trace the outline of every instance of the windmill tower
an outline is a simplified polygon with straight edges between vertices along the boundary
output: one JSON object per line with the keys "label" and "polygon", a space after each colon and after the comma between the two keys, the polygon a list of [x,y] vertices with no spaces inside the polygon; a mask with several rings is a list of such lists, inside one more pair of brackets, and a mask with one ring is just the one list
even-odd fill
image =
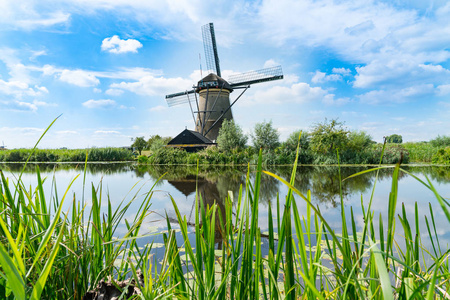
{"label": "windmill tower", "polygon": [[[231,108],[252,84],[281,79],[283,78],[281,66],[272,67],[254,71],[247,72],[232,76],[227,81],[221,77],[221,73],[213,23],[202,26],[202,32],[207,68],[212,72],[203,78],[189,90],[173,94],[166,95],[166,102],[171,106],[188,103],[190,107],[195,126],[195,131],[212,141],[216,140],[221,126],[225,119],[232,120],[233,118]],[[238,96],[231,103],[229,94],[238,89],[242,90]]]}

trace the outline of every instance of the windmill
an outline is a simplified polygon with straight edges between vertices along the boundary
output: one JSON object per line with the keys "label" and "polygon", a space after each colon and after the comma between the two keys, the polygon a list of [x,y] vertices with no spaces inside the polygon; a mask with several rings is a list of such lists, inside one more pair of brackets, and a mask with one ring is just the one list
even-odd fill
{"label": "windmill", "polygon": [[[221,77],[221,73],[213,23],[202,26],[202,32],[207,68],[212,72],[203,78],[189,90],[182,92],[171,94],[165,96],[167,102],[169,106],[173,106],[188,103],[190,107],[195,126],[195,131],[205,137],[212,141],[216,140],[221,126],[224,119],[233,120],[231,108],[252,84],[281,79],[283,78],[281,66],[277,66],[254,71],[250,71],[232,76],[226,81]],[[230,103],[230,94],[237,89],[242,90],[238,96]]]}

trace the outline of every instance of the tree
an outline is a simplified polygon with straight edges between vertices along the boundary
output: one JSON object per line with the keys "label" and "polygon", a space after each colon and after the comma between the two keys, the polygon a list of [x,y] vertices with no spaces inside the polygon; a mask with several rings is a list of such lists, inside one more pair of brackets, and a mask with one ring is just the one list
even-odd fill
{"label": "tree", "polygon": [[248,137],[243,134],[241,127],[232,120],[225,119],[222,124],[221,128],[219,129],[219,133],[217,139],[217,143],[220,150],[227,151],[231,151],[231,150],[245,147],[246,141],[247,143]]}
{"label": "tree", "polygon": [[133,144],[130,146],[137,149],[139,153],[140,156],[142,151],[147,145],[147,142],[145,140],[143,136],[141,137],[132,138]]}
{"label": "tree", "polygon": [[168,144],[168,142],[172,139],[169,137],[162,137],[158,135],[152,135],[147,142],[147,144],[146,148],[154,152]]}
{"label": "tree", "polygon": [[351,150],[357,151],[358,152],[363,150],[370,146],[370,145],[375,143],[372,139],[372,137],[364,131],[353,131],[349,133],[348,138],[349,139],[348,144],[348,148]]}
{"label": "tree", "polygon": [[337,149],[341,149],[341,150],[346,148],[349,140],[348,136],[349,132],[344,126],[344,122],[338,122],[337,119],[332,119],[329,123],[327,119],[322,123],[318,123],[314,125],[312,129],[310,142],[312,150],[318,152],[322,153],[327,154]]}
{"label": "tree", "polygon": [[272,121],[268,122],[264,122],[255,124],[254,131],[251,135],[254,147],[257,149],[262,148],[272,150],[279,146],[279,134],[277,130],[272,125]]}
{"label": "tree", "polygon": [[[310,139],[309,133],[301,130],[297,130],[290,134],[287,140],[283,143],[282,144],[283,147],[291,151],[296,151],[298,143],[299,135],[300,137],[300,145],[301,149],[308,149],[309,145],[309,137]],[[301,132],[301,137],[300,135]]]}
{"label": "tree", "polygon": [[386,142],[389,143],[394,143],[401,144],[402,142],[402,137],[401,135],[393,134],[391,135],[386,137]]}

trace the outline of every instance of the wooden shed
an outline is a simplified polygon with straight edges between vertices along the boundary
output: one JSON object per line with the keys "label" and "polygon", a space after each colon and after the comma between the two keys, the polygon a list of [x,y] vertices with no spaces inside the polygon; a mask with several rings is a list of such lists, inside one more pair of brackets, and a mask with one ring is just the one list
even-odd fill
{"label": "wooden shed", "polygon": [[196,152],[200,150],[204,149],[210,146],[215,146],[216,144],[207,138],[203,136],[198,132],[186,129],[179,134],[170,141],[169,142],[166,147],[180,148],[184,149],[188,152]]}

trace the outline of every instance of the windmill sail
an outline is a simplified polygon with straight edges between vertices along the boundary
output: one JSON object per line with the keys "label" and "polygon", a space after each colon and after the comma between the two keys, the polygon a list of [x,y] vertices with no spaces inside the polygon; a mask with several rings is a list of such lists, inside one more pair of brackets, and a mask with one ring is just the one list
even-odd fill
{"label": "windmill sail", "polygon": [[202,26],[202,32],[205,54],[206,63],[208,69],[220,77],[221,77],[217,47],[213,23],[210,23]]}
{"label": "windmill sail", "polygon": [[170,107],[177,105],[188,103],[190,101],[195,101],[195,97],[189,97],[189,94],[192,94],[196,91],[192,90],[187,91],[166,95],[165,98],[168,105]]}
{"label": "windmill sail", "polygon": [[283,79],[283,75],[281,66],[277,66],[275,67],[267,68],[254,71],[251,71],[231,76],[228,81],[232,88],[233,87],[241,86],[275,80]]}

